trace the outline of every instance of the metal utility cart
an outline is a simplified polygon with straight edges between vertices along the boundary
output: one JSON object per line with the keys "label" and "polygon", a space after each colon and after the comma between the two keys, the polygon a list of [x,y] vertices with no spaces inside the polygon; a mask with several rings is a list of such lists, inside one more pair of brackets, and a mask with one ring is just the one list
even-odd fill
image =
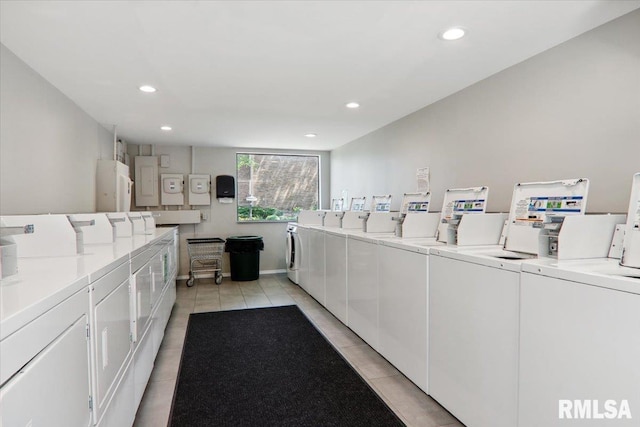
{"label": "metal utility cart", "polygon": [[225,240],[220,238],[192,238],[186,240],[190,263],[189,278],[186,283],[189,287],[193,286],[196,274],[211,273],[215,273],[215,283],[219,285],[222,281],[222,257],[224,250]]}

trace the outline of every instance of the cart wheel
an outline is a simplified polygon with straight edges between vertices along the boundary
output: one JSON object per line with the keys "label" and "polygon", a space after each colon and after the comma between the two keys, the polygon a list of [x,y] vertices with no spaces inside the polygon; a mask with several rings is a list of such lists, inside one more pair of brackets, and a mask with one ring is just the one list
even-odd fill
{"label": "cart wheel", "polygon": [[216,273],[215,278],[215,282],[218,286],[219,285],[222,283],[223,277],[221,273]]}
{"label": "cart wheel", "polygon": [[194,283],[194,277],[191,271],[189,274],[189,278],[186,282],[186,284],[188,287],[192,287]]}

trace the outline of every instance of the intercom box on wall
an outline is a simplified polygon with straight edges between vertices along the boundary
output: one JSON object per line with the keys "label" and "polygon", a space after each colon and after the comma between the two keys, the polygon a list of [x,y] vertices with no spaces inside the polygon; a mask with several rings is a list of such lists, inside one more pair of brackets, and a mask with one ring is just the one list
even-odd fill
{"label": "intercom box on wall", "polygon": [[211,205],[210,188],[211,179],[209,174],[190,174],[188,177],[189,186],[188,201],[188,205]]}
{"label": "intercom box on wall", "polygon": [[228,199],[235,198],[235,181],[233,176],[225,175],[220,175],[216,177],[216,198],[221,199]]}

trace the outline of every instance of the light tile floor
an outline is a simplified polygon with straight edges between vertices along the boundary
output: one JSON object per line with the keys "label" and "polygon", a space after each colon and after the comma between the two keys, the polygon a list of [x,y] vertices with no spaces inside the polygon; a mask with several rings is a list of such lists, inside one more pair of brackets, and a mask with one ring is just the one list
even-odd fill
{"label": "light tile floor", "polygon": [[262,275],[258,281],[234,282],[227,278],[218,286],[210,279],[198,279],[193,287],[187,287],[184,281],[179,281],[177,287],[177,297],[153,371],[135,420],[134,427],[155,427],[167,425],[189,313],[265,307],[296,304],[344,357],[403,421],[409,426],[438,427],[464,427],[460,422],[412,383],[382,357],[298,286],[290,282],[285,274]]}

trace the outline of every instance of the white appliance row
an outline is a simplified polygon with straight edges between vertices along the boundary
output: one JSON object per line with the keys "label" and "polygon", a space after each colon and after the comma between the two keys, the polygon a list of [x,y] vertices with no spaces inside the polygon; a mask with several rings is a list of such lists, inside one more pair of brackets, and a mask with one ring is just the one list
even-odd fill
{"label": "white appliance row", "polygon": [[[470,249],[458,252],[448,247],[429,246],[432,242],[400,242],[298,225],[310,261],[300,272],[300,286],[419,387],[437,400],[467,426],[562,426],[564,419],[558,419],[558,404],[563,399],[599,399],[601,411],[606,400],[626,401],[640,410],[640,286],[636,278],[588,272],[589,261],[528,260],[520,263],[492,260],[480,265]],[[612,425],[633,425],[617,418]],[[629,276],[640,273],[627,267]],[[609,266],[617,265],[617,260],[607,260]]]}
{"label": "white appliance row", "polygon": [[427,294],[428,248],[377,238],[362,232],[298,225],[297,229],[304,254],[298,276],[300,286],[372,347],[386,358],[422,389],[427,392]]}
{"label": "white appliance row", "polygon": [[[635,176],[627,223],[623,215],[584,215],[588,181],[578,180],[525,184],[515,189],[504,245],[466,247],[438,245],[434,239],[402,239],[354,230],[298,225],[303,255],[298,273],[299,285],[416,384],[469,427],[512,427],[580,425],[595,417],[599,426],[633,426],[640,414],[640,277],[634,248],[625,250],[627,267],[620,265],[620,259],[608,258],[611,242],[624,240],[626,249],[637,240],[640,217],[640,175]],[[624,238],[614,235],[625,232]]]}
{"label": "white appliance row", "polygon": [[[4,222],[26,222],[34,224],[33,238],[39,242],[33,246],[50,253],[32,257],[27,244],[18,243],[18,273],[0,281],[2,305],[0,329],[0,403],[3,425],[92,426],[124,426],[132,424],[153,367],[176,296],[175,282],[177,273],[178,247],[177,228],[158,228],[143,234],[131,234],[127,237],[118,237],[110,243],[85,244],[80,255],[75,247],[72,254],[57,255],[59,248],[64,253],[64,242],[77,238],[75,229],[60,231],[71,226],[66,215],[2,217]],[[87,214],[93,217],[93,227],[103,223],[101,216],[106,214]],[[84,238],[100,234],[96,231],[85,234]],[[55,233],[46,229],[55,224]]]}

